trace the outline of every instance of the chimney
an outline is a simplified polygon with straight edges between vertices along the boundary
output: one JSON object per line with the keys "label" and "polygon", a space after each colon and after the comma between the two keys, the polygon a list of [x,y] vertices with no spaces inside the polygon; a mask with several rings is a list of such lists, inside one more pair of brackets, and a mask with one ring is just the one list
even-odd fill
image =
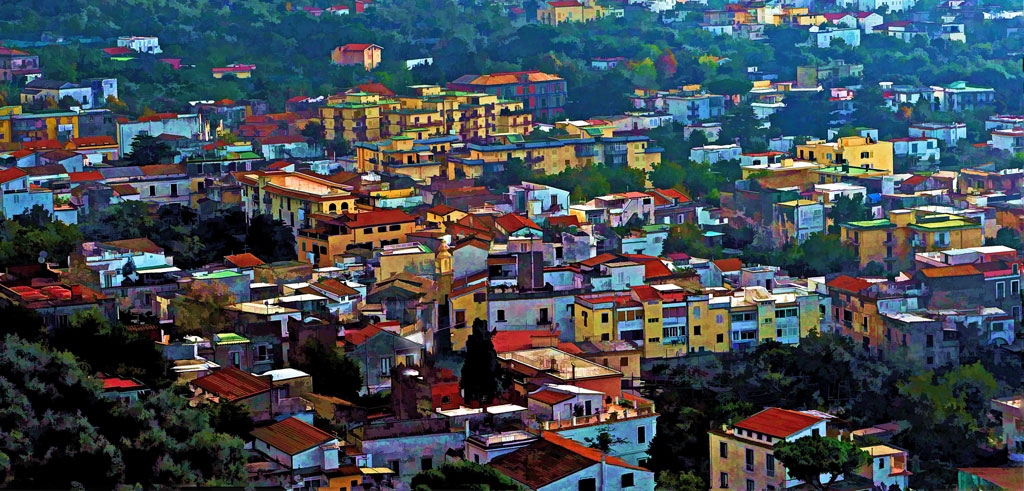
{"label": "chimney", "polygon": [[79,284],[70,284],[68,286],[70,290],[72,299],[82,299],[82,286]]}

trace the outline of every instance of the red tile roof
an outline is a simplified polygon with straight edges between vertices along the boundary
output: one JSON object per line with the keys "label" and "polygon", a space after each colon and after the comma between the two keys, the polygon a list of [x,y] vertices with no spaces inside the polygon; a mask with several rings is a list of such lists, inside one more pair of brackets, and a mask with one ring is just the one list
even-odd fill
{"label": "red tile roof", "polygon": [[125,183],[118,183],[116,184],[111,184],[110,187],[118,196],[129,196],[136,195],[140,194],[138,190],[133,186],[129,184]]}
{"label": "red tile roof", "polygon": [[768,408],[754,415],[735,424],[734,427],[752,431],[778,438],[785,438],[820,422],[822,418],[799,412],[777,408]]}
{"label": "red tile roof", "polygon": [[296,418],[290,417],[279,422],[253,430],[250,434],[255,438],[288,455],[294,455],[323,444],[337,440],[336,437]]}
{"label": "red tile roof", "polygon": [[72,183],[85,182],[100,181],[104,180],[104,176],[98,171],[94,170],[88,170],[90,171],[75,172],[69,173],[70,181]]}
{"label": "red tile roof", "polygon": [[871,283],[865,280],[864,279],[841,275],[826,283],[826,286],[832,289],[836,289],[852,293],[857,293],[871,286]]}
{"label": "red tile roof", "polygon": [[135,238],[131,239],[119,240],[100,243],[100,244],[123,250],[143,252],[155,254],[161,254],[165,251],[154,243],[154,242],[147,238]]}
{"label": "red tile roof", "polygon": [[923,183],[927,180],[927,176],[919,175],[914,175],[904,180],[901,184],[911,185],[912,186],[916,186]]}
{"label": "red tile roof", "polygon": [[111,47],[109,48],[103,48],[103,51],[107,54],[113,56],[125,55],[133,53],[132,49],[125,47]]}
{"label": "red tile roof", "polygon": [[649,280],[672,276],[671,270],[664,264],[660,258],[653,256],[638,254],[623,254],[622,256],[630,260],[644,265],[645,269],[645,279]]}
{"label": "red tile roof", "polygon": [[559,0],[555,1],[550,1],[546,3],[553,7],[578,7],[582,5],[579,2],[574,0]]}
{"label": "red tile roof", "polygon": [[106,391],[121,390],[133,390],[144,389],[146,386],[134,380],[115,377],[103,377],[102,379],[103,385],[103,389]]}
{"label": "red tile roof", "polygon": [[257,141],[264,145],[290,144],[293,143],[304,143],[307,141],[304,137],[296,135],[286,135],[284,136],[270,136],[258,138]]}
{"label": "red tile roof", "polygon": [[180,164],[153,164],[147,165],[139,166],[139,170],[146,176],[158,176],[182,174],[186,174],[186,169],[184,165]]}
{"label": "red tile roof", "polygon": [[456,208],[446,205],[442,204],[438,204],[426,210],[427,213],[429,213],[443,216],[459,210]]}
{"label": "red tile roof", "polygon": [[712,262],[723,272],[727,272],[738,271],[742,268],[742,261],[738,258],[729,258],[727,259],[716,260]]}
{"label": "red tile roof", "polygon": [[537,347],[534,341],[541,341],[541,346],[552,346],[557,344],[558,340],[558,333],[547,330],[509,330],[505,331],[498,331],[492,337],[492,342],[496,351],[499,353],[522,350]]}
{"label": "red tile roof", "polygon": [[0,56],[26,56],[29,54],[23,51],[11,48],[0,46]]}
{"label": "red tile roof", "polygon": [[452,85],[502,85],[517,84],[521,83],[521,77],[525,75],[528,83],[556,81],[562,80],[562,78],[555,75],[548,74],[537,71],[524,71],[520,72],[508,72],[485,75],[466,75],[458,78]]}
{"label": "red tile roof", "polygon": [[241,254],[225,256],[226,261],[239,268],[250,268],[264,264],[266,263],[251,253],[243,253]]}
{"label": "red tile roof", "polygon": [[0,170],[0,184],[9,182],[14,180],[20,178],[27,176],[27,173],[21,169],[16,167],[12,167],[4,170]]}
{"label": "red tile roof", "polygon": [[981,273],[975,266],[968,264],[963,265],[949,266],[943,267],[927,268],[920,270],[921,274],[928,278],[939,278],[956,277],[976,275]]}
{"label": "red tile roof", "polygon": [[565,227],[574,226],[579,226],[580,224],[578,217],[574,215],[566,215],[564,216],[556,216],[548,217],[547,221],[548,225]]}
{"label": "red tile roof", "polygon": [[989,468],[960,468],[959,471],[976,476],[1002,489],[1010,490],[1017,489],[1024,489],[1024,471],[1019,467],[993,467]]}
{"label": "red tile roof", "polygon": [[505,232],[510,234],[522,229],[527,228],[540,231],[541,227],[528,218],[520,215],[510,213],[502,216],[496,219],[495,223],[502,228]]}
{"label": "red tile roof", "polygon": [[377,94],[383,96],[392,97],[396,95],[395,93],[384,85],[383,84],[374,82],[375,83],[366,83],[358,85],[357,88],[361,91],[366,93],[370,93]]}
{"label": "red tile roof", "polygon": [[346,296],[359,295],[358,291],[350,287],[340,280],[333,278],[325,278],[311,285],[331,293],[341,296]]}
{"label": "red tile roof", "polygon": [[367,340],[375,335],[385,331],[385,330],[377,325],[370,325],[358,330],[350,329],[346,329],[344,339],[346,343],[357,346],[363,343]]}
{"label": "red tile roof", "polygon": [[69,141],[77,148],[98,146],[116,146],[117,144],[116,140],[110,136],[90,136],[86,137],[73,138]]}
{"label": "red tile roof", "polygon": [[352,228],[360,228],[391,224],[397,224],[411,222],[415,222],[415,217],[397,209],[380,209],[372,211],[364,212],[353,214],[346,214],[349,219],[347,225]]}
{"label": "red tile roof", "polygon": [[270,390],[272,382],[234,368],[228,367],[208,375],[195,379],[191,384],[228,401],[233,401],[250,397]]}
{"label": "red tile roof", "polygon": [[646,285],[641,285],[632,287],[633,292],[638,300],[643,302],[655,300],[659,300],[661,297],[657,290],[650,286]]}
{"label": "red tile roof", "polygon": [[374,44],[360,43],[351,43],[338,47],[343,51],[363,51],[373,46],[381,47]]}
{"label": "red tile roof", "polygon": [[573,398],[575,394],[559,392],[552,390],[543,390],[541,391],[530,395],[529,398],[550,406],[558,404]]}
{"label": "red tile roof", "polygon": [[51,150],[62,149],[63,145],[57,140],[35,140],[37,141],[22,142],[21,145],[22,149],[35,151],[44,150]]}
{"label": "red tile roof", "polygon": [[295,164],[290,162],[282,160],[273,163],[267,166],[266,170],[272,171],[279,170],[283,170],[288,167]]}
{"label": "red tile roof", "polygon": [[[489,462],[490,467],[520,483],[525,485],[532,489],[538,489],[577,473],[596,464],[590,459],[549,441],[545,438],[513,452],[496,457]],[[553,434],[544,431],[543,435]]]}
{"label": "red tile roof", "polygon": [[619,258],[616,255],[608,253],[603,253],[593,257],[580,262],[580,265],[588,267],[594,267],[598,265],[613,261]]}

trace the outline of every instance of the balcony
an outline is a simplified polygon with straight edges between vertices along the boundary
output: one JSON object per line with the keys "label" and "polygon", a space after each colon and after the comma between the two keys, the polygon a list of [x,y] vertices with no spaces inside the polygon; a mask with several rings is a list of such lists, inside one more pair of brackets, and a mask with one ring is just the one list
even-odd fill
{"label": "balcony", "polygon": [[549,318],[538,318],[536,321],[536,325],[539,327],[549,327],[553,325],[553,319]]}

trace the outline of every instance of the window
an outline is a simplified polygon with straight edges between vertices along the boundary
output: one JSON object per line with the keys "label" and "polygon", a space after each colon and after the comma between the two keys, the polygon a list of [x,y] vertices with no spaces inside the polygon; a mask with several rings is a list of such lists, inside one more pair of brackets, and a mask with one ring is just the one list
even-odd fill
{"label": "window", "polygon": [[241,353],[239,352],[231,352],[230,354],[231,362],[234,367],[239,368],[240,366],[240,357]]}
{"label": "window", "polygon": [[625,488],[634,486],[634,473],[626,473],[621,476],[621,480],[620,487]]}
{"label": "window", "polygon": [[400,474],[400,461],[396,460],[392,460],[388,462],[388,467],[396,474]]}
{"label": "window", "polygon": [[729,488],[729,477],[728,473],[724,472],[720,473],[720,488]]}
{"label": "window", "polygon": [[756,484],[754,480],[748,479],[746,481],[746,491],[755,491],[756,489]]}
{"label": "window", "polygon": [[816,428],[812,429],[812,435],[815,437],[819,437],[820,435],[820,429]]}
{"label": "window", "polygon": [[584,311],[581,313],[582,315],[583,326],[586,327],[588,324],[588,312]]}
{"label": "window", "polygon": [[640,444],[646,443],[646,427],[644,426],[638,426],[637,431],[637,443]]}
{"label": "window", "polygon": [[884,469],[885,467],[885,459],[883,458],[879,458],[878,461],[878,469]]}
{"label": "window", "polygon": [[170,196],[172,197],[176,197],[178,196],[177,189],[177,184],[172,183],[170,186]]}
{"label": "window", "polygon": [[368,228],[364,228],[363,231],[364,234],[372,234],[373,232],[372,226]]}
{"label": "window", "polygon": [[754,453],[753,449],[745,449],[745,469],[748,471],[754,471]]}
{"label": "window", "polygon": [[720,442],[719,448],[720,452],[720,458],[728,458],[728,446],[726,442]]}
{"label": "window", "polygon": [[448,404],[452,401],[451,400],[450,396],[444,395],[446,396],[442,396],[441,401],[442,404]]}
{"label": "window", "polygon": [[1011,280],[1010,283],[1010,295],[1016,296],[1019,295],[1020,285],[1019,280]]}
{"label": "window", "polygon": [[766,471],[766,475],[770,477],[775,477],[775,460],[774,455],[768,454],[766,457],[766,465],[765,463]]}
{"label": "window", "polygon": [[422,458],[421,459],[421,470],[424,471],[429,470],[433,468],[432,463],[432,458],[430,457],[424,457]]}
{"label": "window", "polygon": [[497,310],[497,322],[506,322],[505,310],[498,309],[500,310]]}
{"label": "window", "polygon": [[648,318],[647,321],[649,323],[656,323],[660,321],[660,318]]}
{"label": "window", "polygon": [[621,357],[620,360],[619,366],[621,367],[625,367],[629,366],[629,358],[627,357]]}
{"label": "window", "polygon": [[926,360],[926,365],[933,365],[934,363],[934,357],[932,356],[928,356]]}
{"label": "window", "polygon": [[720,324],[723,323],[724,319],[723,315],[721,314],[717,314],[716,317],[716,323]]}
{"label": "window", "polygon": [[693,308],[693,315],[695,319],[700,319],[701,317],[701,308],[698,306]]}
{"label": "window", "polygon": [[389,227],[389,231],[399,231],[400,229],[400,225],[390,225]]}
{"label": "window", "polygon": [[1005,283],[1003,282],[997,282],[996,285],[996,298],[999,299],[1005,298],[1006,294],[1005,289]]}
{"label": "window", "polygon": [[930,348],[934,346],[934,336],[930,334],[926,336],[926,347]]}
{"label": "window", "polygon": [[696,336],[700,336],[701,334],[701,327],[700,325],[697,325],[693,326],[693,335]]}
{"label": "window", "polygon": [[719,343],[723,343],[724,341],[724,334],[719,333],[719,334],[716,335],[716,342]]}
{"label": "window", "polygon": [[149,196],[156,196],[156,187],[153,185],[152,184],[149,188]]}
{"label": "window", "polygon": [[601,314],[601,322],[604,323],[608,323],[609,321],[609,314],[606,312]]}
{"label": "window", "polygon": [[480,462],[480,458],[479,454],[474,454],[473,458],[475,463],[479,464]]}
{"label": "window", "polygon": [[596,478],[583,478],[578,483],[578,491],[597,491],[596,482]]}
{"label": "window", "polygon": [[392,367],[393,362],[391,357],[384,357],[380,359],[381,365],[381,375],[386,376],[390,375],[390,371]]}
{"label": "window", "polygon": [[256,345],[256,362],[266,361],[269,359],[268,352],[268,345]]}

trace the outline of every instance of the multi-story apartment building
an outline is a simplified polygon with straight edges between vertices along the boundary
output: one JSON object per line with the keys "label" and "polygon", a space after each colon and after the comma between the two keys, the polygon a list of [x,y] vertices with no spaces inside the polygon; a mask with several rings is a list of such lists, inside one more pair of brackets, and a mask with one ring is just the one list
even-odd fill
{"label": "multi-story apartment building", "polygon": [[448,84],[449,89],[478,93],[482,92],[495,95],[502,99],[523,102],[523,109],[532,113],[533,117],[540,120],[552,120],[562,116],[567,98],[566,82],[560,77],[536,71],[525,71],[521,72],[507,72],[484,75],[465,75]]}
{"label": "multi-story apartment building", "polygon": [[298,236],[299,259],[321,267],[333,266],[341,262],[341,257],[353,249],[361,249],[372,250],[395,244],[405,243],[407,235],[416,229],[416,218],[398,209],[377,209],[355,213],[343,212],[339,214],[312,213],[312,225],[299,231]]}
{"label": "multi-story apartment building", "polygon": [[884,265],[887,271],[898,271],[913,265],[912,253],[958,248],[980,247],[984,244],[983,225],[976,220],[964,216],[941,213],[932,213],[920,210],[891,210],[888,218],[852,222],[840,225],[842,242],[853,245],[858,254],[861,268],[872,262]]}
{"label": "multi-story apartment building", "polygon": [[771,226],[772,237],[776,244],[795,243],[802,243],[812,234],[825,232],[825,209],[824,204],[804,199],[798,199],[774,204],[772,209],[773,215]]}
{"label": "multi-story apartment building", "polygon": [[922,137],[931,138],[941,141],[948,147],[956,147],[959,141],[967,138],[966,123],[919,123],[908,126],[908,135],[912,138],[918,138]]}
{"label": "multi-story apartment building", "polygon": [[369,142],[356,142],[354,146],[356,150],[356,167],[360,173],[372,172],[395,175],[404,175],[428,183],[434,178],[448,175],[448,166],[438,158],[452,149],[453,144],[459,141],[458,136],[433,134],[427,129],[411,129],[404,134],[386,139]]}
{"label": "multi-story apartment building", "polygon": [[995,89],[991,88],[969,86],[966,82],[958,81],[945,86],[932,86],[934,93],[933,109],[942,111],[961,112],[994,104]]}
{"label": "multi-story apartment building", "polygon": [[822,165],[837,166],[875,170],[892,173],[894,152],[892,143],[859,136],[840,137],[837,142],[827,142],[820,140],[809,141],[803,145],[797,145],[797,159],[815,161]]}
{"label": "multi-story apartment building", "polygon": [[537,10],[537,22],[552,26],[567,22],[589,22],[609,15],[609,10],[592,0],[554,0],[547,2]]}
{"label": "multi-story apartment building", "polygon": [[43,75],[41,69],[38,56],[16,49],[4,47],[0,46],[0,81],[11,81],[18,77],[25,77],[30,81]]}
{"label": "multi-story apartment building", "polygon": [[262,213],[283,221],[290,226],[297,238],[300,230],[311,227],[312,222],[311,215],[316,214],[336,215],[337,214],[356,211],[356,199],[350,187],[310,173],[275,171],[256,171],[252,172],[240,171],[232,174],[242,188],[242,202],[243,210],[250,219]]}

